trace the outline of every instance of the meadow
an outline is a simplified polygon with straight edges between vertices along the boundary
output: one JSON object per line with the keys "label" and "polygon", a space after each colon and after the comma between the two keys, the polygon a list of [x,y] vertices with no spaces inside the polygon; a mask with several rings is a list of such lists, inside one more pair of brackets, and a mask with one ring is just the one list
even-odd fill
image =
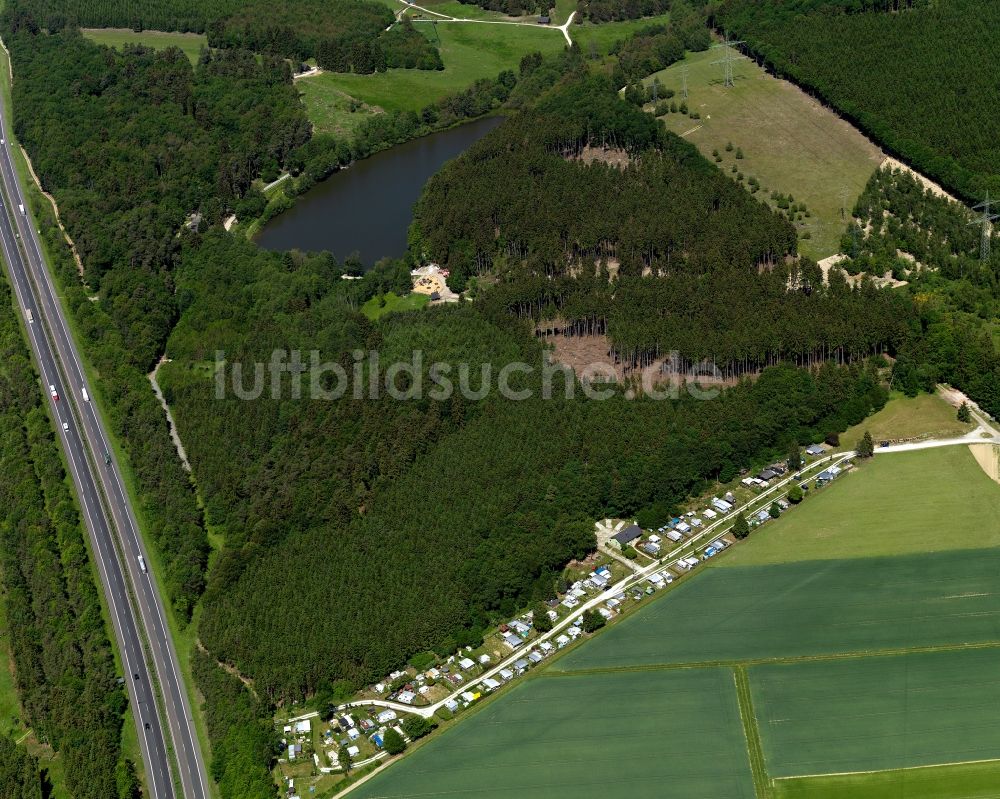
{"label": "meadow", "polygon": [[654,25],[666,25],[669,20],[669,14],[663,14],[639,19],[595,24],[591,22],[575,23],[569,27],[569,32],[571,37],[580,47],[583,54],[589,56],[595,53],[602,56],[607,55],[611,46],[618,41],[624,39],[638,30]]}
{"label": "meadow", "polygon": [[554,53],[563,49],[566,43],[560,32],[546,26],[441,22],[415,22],[433,42],[440,41],[440,54],[446,69],[438,71],[393,69],[369,75],[346,73],[326,73],[301,79],[298,83],[311,121],[322,113],[317,102],[323,86],[331,87],[368,105],[386,110],[419,110],[449,94],[460,91],[480,78],[494,78],[505,69],[517,70],[521,57],[532,52]]}
{"label": "meadow", "polygon": [[[532,18],[519,18],[527,24],[495,24],[436,21],[432,15],[414,11],[415,25],[432,41],[438,44],[445,70],[437,71],[395,69],[370,75],[326,72],[297,81],[310,119],[319,132],[349,134],[367,115],[381,111],[406,110],[418,111],[448,95],[460,91],[479,79],[494,78],[505,69],[517,71],[521,58],[531,52],[557,53],[565,47],[565,39],[555,25],[543,26],[531,22]],[[667,14],[643,19],[599,24],[573,24],[569,30],[571,36],[587,53],[594,49],[604,55],[610,45],[642,27],[667,21]],[[426,4],[427,9],[465,19],[501,21],[511,19],[478,7],[447,1]],[[565,21],[572,9],[571,4],[560,2],[553,18],[554,23]],[[349,110],[352,99],[363,105],[355,113]],[[389,2],[397,11],[400,4]]]}
{"label": "meadow", "polygon": [[387,292],[386,294],[373,297],[362,305],[361,312],[372,321],[392,312],[414,310],[422,308],[430,302],[430,296],[414,292],[402,297],[392,292]]}
{"label": "meadow", "polygon": [[732,672],[726,668],[669,672],[528,678],[497,701],[488,702],[470,717],[357,788],[350,795],[359,799],[397,799],[434,796],[521,797],[528,799],[600,799],[611,796],[659,799],[664,796],[753,799],[754,792]]}
{"label": "meadow", "polygon": [[755,534],[752,546],[738,547],[719,564],[728,567],[755,565],[828,558],[857,558],[938,552],[946,550],[1000,546],[1000,488],[984,473],[966,447],[952,446],[907,452],[878,454],[861,472],[844,474],[834,484],[818,491],[792,513],[764,526]]}
{"label": "meadow", "polygon": [[84,36],[98,44],[120,49],[126,44],[141,44],[156,50],[161,50],[171,47],[177,47],[182,50],[193,64],[197,62],[201,49],[208,46],[206,35],[190,33],[151,31],[135,32],[129,29],[109,28],[93,28],[80,31]]}
{"label": "meadow", "polygon": [[841,446],[846,449],[855,448],[867,430],[876,442],[889,439],[900,440],[959,437],[970,431],[974,425],[957,421],[956,410],[937,394],[921,394],[915,397],[907,397],[899,392],[894,392],[884,407],[861,423],[847,430],[840,437]]}
{"label": "meadow", "polygon": [[[748,179],[755,176],[762,186],[755,196],[768,202],[772,192],[793,196],[796,203],[804,202],[810,215],[799,223],[800,251],[816,260],[837,253],[846,224],[842,206],[849,211],[882,159],[881,151],[858,131],[790,83],[773,77],[748,59],[734,62],[734,87],[724,87],[722,66],[714,63],[722,57],[721,50],[714,48],[702,53],[689,53],[685,59],[645,79],[648,86],[657,78],[664,87],[677,92],[676,102],[680,102],[683,68],[688,70],[689,109],[701,116],[696,121],[681,113],[669,113],[662,117],[668,129],[692,142],[711,160],[716,149],[722,159],[717,165],[730,175],[733,166]],[[741,149],[745,158],[736,159],[736,147]],[[731,142],[734,150],[725,150]]]}

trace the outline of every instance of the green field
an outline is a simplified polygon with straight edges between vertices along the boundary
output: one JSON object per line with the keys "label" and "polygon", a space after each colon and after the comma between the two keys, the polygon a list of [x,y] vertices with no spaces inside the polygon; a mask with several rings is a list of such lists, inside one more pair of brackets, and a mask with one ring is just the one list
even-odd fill
{"label": "green field", "polygon": [[995,759],[1000,753],[1000,716],[982,709],[1000,707],[1000,649],[990,648],[823,662],[760,666],[749,669],[754,704],[769,773],[772,777],[884,770]]}
{"label": "green field", "polygon": [[24,729],[20,719],[20,706],[18,694],[14,683],[13,666],[7,641],[9,635],[7,627],[6,610],[3,600],[0,599],[0,653],[0,735],[9,735],[15,739],[23,735]]}
{"label": "green field", "polygon": [[174,47],[180,48],[194,65],[197,61],[202,47],[207,47],[207,38],[203,34],[154,31],[133,32],[129,29],[85,29],[81,31],[85,37],[99,44],[119,49],[126,44],[141,44],[159,50]]}
{"label": "green field", "polygon": [[[722,66],[711,63],[720,60],[721,51],[714,48],[701,53],[690,53],[683,61],[655,74],[664,86],[680,93],[682,64],[688,66],[689,108],[702,116],[698,121],[676,112],[663,117],[668,128],[695,144],[709,159],[716,148],[724,159],[718,164],[728,175],[733,165],[748,178],[755,175],[762,187],[756,196],[768,200],[773,191],[793,195],[795,202],[805,202],[811,215],[799,224],[802,253],[818,259],[836,253],[846,224],[841,215],[842,191],[850,210],[871,175],[881,162],[880,152],[861,133],[788,82],[771,77],[747,59],[734,64],[735,87],[723,87]],[[736,146],[744,150],[744,159],[736,160]],[[730,141],[735,147],[731,153],[724,149]],[[808,231],[810,239],[801,238]],[[654,76],[645,81],[651,85]]]}
{"label": "green field", "polygon": [[425,294],[411,293],[401,297],[392,292],[388,292],[380,297],[384,300],[384,306],[379,304],[379,297],[374,297],[364,303],[361,309],[362,313],[373,321],[391,312],[415,310],[426,306],[430,298]]}
{"label": "green field", "polygon": [[[546,26],[440,22],[432,26],[440,38],[440,53],[446,69],[438,71],[393,69],[370,75],[347,73],[324,73],[298,81],[310,119],[330,126],[329,114],[319,107],[317,98],[323,96],[323,84],[372,106],[387,110],[419,110],[449,94],[462,90],[481,78],[494,78],[505,69],[517,70],[520,60],[525,54],[536,51],[554,53],[564,49],[565,41],[559,31]],[[428,22],[416,22],[418,29],[423,26],[432,27]],[[307,83],[321,84],[316,88],[306,88]],[[432,41],[437,41],[432,31],[428,31]]]}
{"label": "green field", "polygon": [[837,483],[817,492],[798,508],[755,532],[753,546],[738,547],[719,563],[731,567],[828,558],[858,558],[959,549],[1000,546],[1000,487],[985,474],[966,447],[955,446],[896,453],[879,454],[858,473],[847,473],[838,478]]}
{"label": "green field", "polygon": [[969,643],[1000,643],[1000,591],[996,590],[1000,561],[1000,549],[876,558],[841,559],[757,566],[703,567],[703,574],[674,588],[668,599],[648,605],[612,627],[588,645],[574,650],[551,668],[570,671],[725,662],[748,662],[927,647],[958,646]]}
{"label": "green field", "polygon": [[777,780],[772,791],[774,799],[996,799],[1000,782],[1000,762],[976,763],[880,772],[871,774]]}
{"label": "green field", "polygon": [[595,48],[599,55],[606,55],[611,45],[620,40],[624,39],[636,31],[651,25],[666,24],[669,20],[668,14],[638,19],[597,24],[586,22],[579,24],[575,23],[569,27],[569,33],[574,42],[580,44],[581,52],[586,56],[590,55]]}
{"label": "green field", "polygon": [[[347,137],[352,136],[363,121],[378,111],[354,99],[335,86],[322,75],[297,80],[295,84],[299,91],[309,119],[314,127],[314,133],[330,133]],[[351,111],[352,102],[357,104],[355,110]]]}
{"label": "green field", "polygon": [[911,398],[895,392],[882,410],[874,414],[860,424],[851,428],[840,436],[841,445],[846,449],[855,449],[865,431],[870,432],[876,442],[888,439],[914,439],[958,437],[970,431],[975,425],[957,422],[956,409],[935,394],[923,394]]}
{"label": "green field", "polygon": [[402,799],[406,797],[520,797],[524,799],[605,799],[610,796],[658,799],[667,795],[685,799],[753,799],[754,793],[732,673],[729,669],[703,669],[686,671],[529,679],[356,789],[350,796],[362,799]]}

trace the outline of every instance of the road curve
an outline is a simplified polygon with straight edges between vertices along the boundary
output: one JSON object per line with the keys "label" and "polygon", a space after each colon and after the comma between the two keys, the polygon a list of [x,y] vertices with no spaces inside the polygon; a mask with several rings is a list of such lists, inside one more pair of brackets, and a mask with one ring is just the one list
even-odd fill
{"label": "road curve", "polygon": [[[67,422],[70,430],[62,432],[62,442],[76,483],[123,658],[128,663],[126,676],[132,698],[152,799],[168,799],[175,796],[162,726],[139,633],[144,630],[163,703],[183,799],[209,799],[207,774],[195,731],[193,717],[153,572],[140,568],[140,554],[147,565],[150,561],[138,532],[135,514],[119,476],[120,470],[103,423],[92,401],[83,401],[84,389],[93,401],[94,394],[89,385],[31,221],[18,207],[28,205],[13,164],[7,114],[0,98],[0,129],[4,138],[0,151],[0,183],[5,197],[2,212],[3,248],[21,309],[32,308],[34,319],[28,330],[45,385],[55,385],[62,402],[50,401],[60,422]],[[127,589],[130,581],[139,615],[136,620]],[[121,564],[113,545],[115,534],[125,558]],[[111,515],[108,519],[97,488],[102,489]]]}

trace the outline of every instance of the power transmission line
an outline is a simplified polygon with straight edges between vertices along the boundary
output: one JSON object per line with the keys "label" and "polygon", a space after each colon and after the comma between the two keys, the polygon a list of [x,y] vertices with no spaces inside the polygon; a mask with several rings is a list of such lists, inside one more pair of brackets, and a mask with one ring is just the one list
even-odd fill
{"label": "power transmission line", "polygon": [[746,43],[741,40],[729,40],[728,31],[725,35],[724,42],[714,45],[714,48],[723,48],[723,58],[711,63],[714,65],[722,64],[724,67],[724,87],[734,87],[733,65],[736,61],[743,60],[747,57],[733,50],[737,46]]}
{"label": "power transmission line", "polygon": [[984,201],[978,205],[974,206],[973,210],[982,212],[981,216],[967,224],[981,226],[981,235],[980,258],[983,263],[989,262],[991,254],[991,244],[992,222],[1000,218],[1000,215],[991,213],[991,208],[994,204],[990,197],[988,190],[987,192]]}

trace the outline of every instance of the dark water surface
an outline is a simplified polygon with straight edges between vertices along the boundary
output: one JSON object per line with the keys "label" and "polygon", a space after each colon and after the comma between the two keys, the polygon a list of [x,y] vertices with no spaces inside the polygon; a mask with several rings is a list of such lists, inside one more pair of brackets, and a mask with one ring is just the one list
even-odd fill
{"label": "dark water surface", "polygon": [[447,161],[457,156],[503,121],[498,117],[489,117],[411,141],[362,160],[322,181],[296,200],[295,206],[267,223],[257,238],[257,243],[266,249],[283,251],[295,248],[306,251],[328,250],[341,260],[356,250],[364,263],[369,266],[383,256],[398,257],[405,253],[407,230],[412,219],[412,209],[426,181]]}

